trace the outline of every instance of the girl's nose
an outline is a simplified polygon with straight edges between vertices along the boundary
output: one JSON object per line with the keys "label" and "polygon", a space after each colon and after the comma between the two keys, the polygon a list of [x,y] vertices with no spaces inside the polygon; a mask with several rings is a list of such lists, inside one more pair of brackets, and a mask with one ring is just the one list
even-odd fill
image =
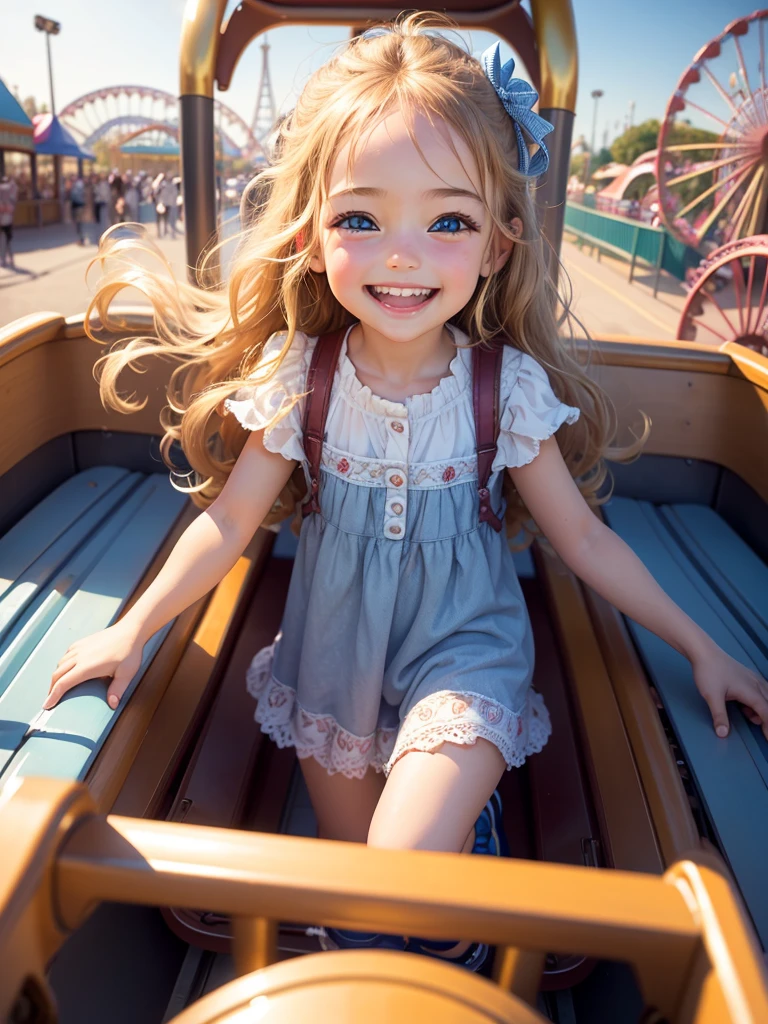
{"label": "girl's nose", "polygon": [[413,269],[418,266],[418,261],[415,256],[409,255],[403,250],[399,253],[394,253],[387,259],[387,266],[394,268],[406,268]]}

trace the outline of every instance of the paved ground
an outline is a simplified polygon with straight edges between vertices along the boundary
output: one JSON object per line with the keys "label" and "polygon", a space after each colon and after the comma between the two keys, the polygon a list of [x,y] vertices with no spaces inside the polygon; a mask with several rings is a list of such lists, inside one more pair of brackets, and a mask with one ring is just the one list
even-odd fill
{"label": "paved ground", "polygon": [[[661,275],[657,298],[653,297],[654,273],[643,268],[636,268],[633,283],[629,283],[629,263],[603,256],[599,262],[585,250],[565,240],[562,247],[561,257],[573,290],[571,309],[592,336],[623,335],[651,339],[674,340],[677,336],[677,328],[687,293],[680,282],[666,274]],[[561,290],[567,293],[568,282],[563,280]]]}
{"label": "paved ground", "polygon": [[[30,313],[48,311],[70,316],[85,311],[93,290],[86,281],[86,271],[97,250],[95,225],[85,225],[92,233],[88,244],[81,246],[77,244],[74,225],[64,224],[41,228],[16,229],[14,240],[15,269],[0,266],[0,326]],[[183,275],[186,261],[183,233],[175,240],[159,239],[159,245],[177,273]],[[126,305],[142,302],[142,296],[131,290],[124,293]],[[156,239],[155,225],[145,225],[151,236]],[[98,275],[98,266],[91,270],[91,283]]]}
{"label": "paved ground", "polygon": [[[632,285],[628,281],[628,264],[605,257],[600,262],[567,241],[563,244],[562,258],[573,288],[572,309],[591,335],[619,334],[652,339],[674,339],[685,296],[682,284],[663,274],[658,298],[652,296],[653,279],[650,272],[639,270]],[[85,226],[93,233],[90,243],[80,247],[76,242],[74,225],[69,224],[17,230],[14,245],[16,256],[16,270],[0,267],[0,326],[33,312],[50,311],[68,316],[85,312],[92,291],[85,279],[87,265],[97,252],[94,225]],[[161,239],[158,243],[178,276],[184,276],[186,263],[183,234],[175,240]],[[140,294],[126,290],[122,301],[132,304],[143,301]],[[156,225],[145,225],[150,237],[156,238]],[[99,268],[91,269],[91,284]]]}

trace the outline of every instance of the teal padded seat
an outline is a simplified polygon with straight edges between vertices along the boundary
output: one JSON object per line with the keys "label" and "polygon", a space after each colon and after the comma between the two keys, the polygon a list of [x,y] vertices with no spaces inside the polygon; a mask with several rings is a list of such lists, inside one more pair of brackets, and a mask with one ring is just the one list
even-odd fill
{"label": "teal padded seat", "polygon": [[[603,508],[607,523],[630,545],[668,595],[732,657],[768,679],[768,567],[714,510],[703,505],[685,504],[659,505],[622,497],[613,499]],[[768,744],[759,728],[750,723],[735,704],[728,702],[731,730],[726,740],[716,737],[709,710],[696,689],[689,660],[649,631],[627,618],[627,623],[651,682],[661,698],[716,837],[736,879],[764,947],[768,947],[768,886],[766,880],[768,841]]]}
{"label": "teal padded seat", "polygon": [[[173,489],[166,474],[145,474],[111,466],[100,466],[76,474],[53,491],[0,538],[0,784],[17,775],[48,775],[82,780],[126,702],[114,711],[107,705],[105,681],[96,679],[72,689],[50,712],[41,710],[56,665],[70,644],[115,622],[188,501],[186,496]],[[141,667],[125,696],[132,692],[173,623],[169,623],[146,643]]]}

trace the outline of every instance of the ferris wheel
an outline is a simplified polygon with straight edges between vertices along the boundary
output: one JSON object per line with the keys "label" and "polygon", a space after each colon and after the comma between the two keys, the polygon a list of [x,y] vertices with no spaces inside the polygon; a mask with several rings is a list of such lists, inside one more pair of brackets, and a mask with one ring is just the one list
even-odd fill
{"label": "ferris wheel", "polygon": [[[88,93],[67,105],[59,114],[60,120],[70,129],[81,144],[89,148],[100,139],[119,139],[141,128],[156,132],[164,129],[167,134],[178,134],[178,98],[162,90],[136,85],[114,85]],[[236,152],[247,158],[263,154],[261,142],[255,137],[250,126],[231,108],[217,100],[214,105],[216,130],[225,146],[232,152]]]}
{"label": "ferris wheel", "polygon": [[768,356],[768,319],[766,297],[768,282],[768,94],[765,63],[768,10],[759,10],[728,25],[723,32],[701,48],[681,77],[667,107],[659,135],[656,163],[660,216],[672,235],[699,251],[705,259],[688,280],[691,287],[678,328],[679,339],[715,342],[736,341]]}

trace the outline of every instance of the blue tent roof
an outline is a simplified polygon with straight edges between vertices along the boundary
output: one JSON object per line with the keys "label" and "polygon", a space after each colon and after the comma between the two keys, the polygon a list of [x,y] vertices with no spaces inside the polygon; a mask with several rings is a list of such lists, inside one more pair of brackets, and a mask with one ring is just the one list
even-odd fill
{"label": "blue tent roof", "polygon": [[35,149],[38,154],[68,156],[85,159],[95,159],[95,155],[78,144],[72,135],[61,123],[58,118],[48,115],[37,115],[34,120],[35,130]]}
{"label": "blue tent roof", "polygon": [[20,104],[0,79],[0,121],[4,121],[30,128],[32,127],[32,123]]}
{"label": "blue tent roof", "polygon": [[33,153],[34,149],[32,131],[32,123],[21,106],[0,79],[0,149]]}

